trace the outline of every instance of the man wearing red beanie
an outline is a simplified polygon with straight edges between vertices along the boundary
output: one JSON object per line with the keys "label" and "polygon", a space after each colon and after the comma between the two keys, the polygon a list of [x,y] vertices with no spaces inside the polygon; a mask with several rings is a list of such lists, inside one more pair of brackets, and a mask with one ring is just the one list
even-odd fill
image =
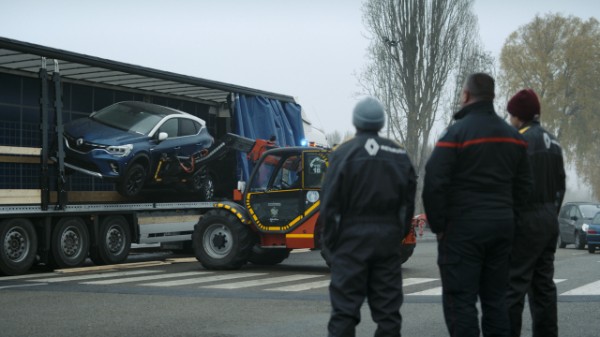
{"label": "man wearing red beanie", "polygon": [[525,89],[516,93],[509,101],[507,107],[512,125],[518,129],[528,143],[528,154],[534,180],[533,191],[520,216],[521,221],[517,226],[511,254],[509,288],[507,294],[507,302],[511,327],[511,337],[521,336],[522,316],[525,295],[528,294],[529,303],[532,319],[533,337],[549,337],[558,336],[557,317],[557,296],[556,287],[553,281],[554,269],[554,258],[559,230],[557,217],[565,191],[565,174],[561,147],[554,137],[539,125],[540,104],[536,93],[531,89]]}

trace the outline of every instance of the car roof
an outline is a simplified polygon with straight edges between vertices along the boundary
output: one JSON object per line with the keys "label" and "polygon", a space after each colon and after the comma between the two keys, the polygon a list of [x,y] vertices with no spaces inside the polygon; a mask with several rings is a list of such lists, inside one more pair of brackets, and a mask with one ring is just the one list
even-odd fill
{"label": "car roof", "polygon": [[126,105],[133,106],[143,109],[150,113],[158,115],[164,117],[171,115],[178,115],[186,117],[194,120],[205,126],[205,121],[198,117],[188,113],[172,108],[164,106],[146,102],[136,101],[121,101],[114,104],[122,104]]}

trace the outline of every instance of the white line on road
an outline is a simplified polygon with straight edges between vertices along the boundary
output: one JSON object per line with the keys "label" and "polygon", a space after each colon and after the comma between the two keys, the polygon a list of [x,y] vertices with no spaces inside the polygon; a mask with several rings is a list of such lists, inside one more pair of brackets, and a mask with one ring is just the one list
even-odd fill
{"label": "white line on road", "polygon": [[433,278],[408,278],[403,280],[403,286],[407,286],[425,283],[435,281],[439,279]]}
{"label": "white line on road", "polygon": [[42,273],[40,274],[30,274],[26,275],[10,276],[4,276],[0,277],[0,281],[11,280],[25,279],[29,278],[44,277],[55,275],[58,275],[54,273]]}
{"label": "white line on road", "polygon": [[90,279],[115,277],[135,275],[154,273],[162,272],[164,271],[150,270],[129,270],[131,271],[117,272],[106,273],[98,274],[91,274],[74,276],[60,277],[50,278],[31,280],[26,281],[33,282],[47,282],[51,283],[56,282],[77,281]]}
{"label": "white line on road", "polygon": [[313,289],[326,287],[330,284],[330,280],[325,280],[323,281],[318,281],[300,284],[298,285],[294,285],[275,288],[265,289],[267,291],[283,291],[287,292],[302,291]]}
{"label": "white line on road", "polygon": [[134,277],[105,280],[98,281],[82,282],[82,284],[99,285],[104,285],[124,283],[133,282],[154,280],[170,278],[190,276],[196,276],[201,275],[212,274],[212,272],[200,272],[197,271],[193,272],[188,272],[174,273],[155,275],[140,276]]}
{"label": "white line on road", "polygon": [[275,277],[256,280],[230,283],[209,286],[205,286],[204,288],[225,289],[233,289],[249,287],[258,286],[277,283],[283,282],[294,281],[318,277],[322,277],[324,275],[291,275],[289,276]]}
{"label": "white line on road", "polygon": [[577,288],[571,290],[561,294],[559,295],[600,295],[600,281],[596,281]]}
{"label": "white line on road", "polygon": [[234,274],[227,274],[219,275],[208,277],[204,277],[189,279],[177,280],[161,282],[141,284],[143,286],[150,286],[165,287],[186,285],[204,283],[233,279],[256,276],[261,276],[266,274],[262,273],[236,273]]}
{"label": "white line on road", "polygon": [[2,286],[1,285],[0,290],[3,289],[13,288],[26,287],[36,286],[47,285],[47,283],[41,283],[37,284],[23,284],[7,286]]}

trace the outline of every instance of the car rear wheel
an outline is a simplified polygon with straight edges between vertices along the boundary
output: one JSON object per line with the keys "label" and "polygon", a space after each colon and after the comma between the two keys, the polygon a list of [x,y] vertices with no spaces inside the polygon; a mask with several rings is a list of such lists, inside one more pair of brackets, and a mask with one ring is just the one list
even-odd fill
{"label": "car rear wheel", "polygon": [[143,165],[137,163],[130,166],[118,183],[117,189],[120,194],[126,197],[132,197],[138,195],[141,191],[144,185],[146,178],[146,170]]}
{"label": "car rear wheel", "polygon": [[594,245],[589,245],[588,243],[588,251],[590,254],[594,254],[596,250],[596,246]]}

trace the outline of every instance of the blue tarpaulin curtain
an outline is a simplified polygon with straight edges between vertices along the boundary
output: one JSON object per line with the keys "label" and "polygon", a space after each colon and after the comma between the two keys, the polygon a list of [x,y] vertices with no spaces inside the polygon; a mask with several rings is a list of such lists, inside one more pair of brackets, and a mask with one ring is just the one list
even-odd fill
{"label": "blue tarpaulin curtain", "polygon": [[[276,136],[276,144],[279,146],[300,146],[305,138],[301,113],[301,106],[295,103],[280,101],[263,97],[239,94],[235,94],[234,110],[235,134],[252,139],[268,139],[272,136]],[[248,161],[245,154],[240,153],[239,168],[241,180],[247,181],[250,175],[252,167]]]}

